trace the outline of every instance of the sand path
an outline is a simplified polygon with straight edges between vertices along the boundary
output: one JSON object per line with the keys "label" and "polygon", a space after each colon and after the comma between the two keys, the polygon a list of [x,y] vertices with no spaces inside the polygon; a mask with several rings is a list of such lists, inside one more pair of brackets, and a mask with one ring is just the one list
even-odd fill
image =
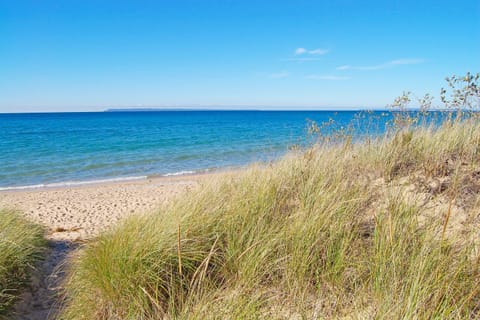
{"label": "sand path", "polygon": [[62,266],[68,262],[67,258],[69,254],[85,241],[94,237],[129,215],[153,211],[161,204],[171,200],[178,195],[188,193],[198,186],[200,181],[209,175],[195,175],[163,178],[96,185],[91,185],[66,188],[0,192],[0,208],[14,208],[19,210],[28,218],[44,226],[47,231],[47,239],[49,243],[49,249],[44,261],[39,265],[32,279],[29,290],[24,293],[15,308],[16,319],[29,320],[55,319],[58,311],[61,307],[59,296],[61,285],[65,275]]}

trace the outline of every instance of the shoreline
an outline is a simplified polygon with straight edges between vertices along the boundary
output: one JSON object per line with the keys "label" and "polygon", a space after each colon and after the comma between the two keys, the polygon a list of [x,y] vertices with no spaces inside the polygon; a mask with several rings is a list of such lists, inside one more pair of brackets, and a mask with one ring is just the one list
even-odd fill
{"label": "shoreline", "polygon": [[70,181],[46,183],[32,185],[18,186],[6,186],[0,187],[0,195],[5,194],[12,193],[33,192],[37,191],[58,190],[76,188],[101,187],[107,185],[137,183],[157,181],[176,181],[189,178],[190,177],[196,177],[240,170],[248,165],[244,166],[234,166],[202,169],[198,170],[186,170],[173,173],[144,175],[140,176],[121,177],[101,179],[91,180],[86,180]]}

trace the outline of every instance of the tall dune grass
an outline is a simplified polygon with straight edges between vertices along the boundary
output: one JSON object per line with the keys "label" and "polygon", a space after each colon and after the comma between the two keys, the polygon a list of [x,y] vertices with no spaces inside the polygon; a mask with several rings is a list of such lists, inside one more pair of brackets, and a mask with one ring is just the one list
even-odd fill
{"label": "tall dune grass", "polygon": [[[157,214],[131,217],[84,248],[74,260],[66,290],[66,306],[62,318],[67,319],[281,319],[289,318],[328,319],[468,319],[480,317],[480,259],[478,241],[480,198],[475,191],[480,184],[480,129],[477,118],[459,122],[448,122],[438,128],[426,127],[400,130],[394,136],[361,143],[322,144],[303,152],[294,152],[273,164],[252,166],[245,171],[214,177],[197,190],[158,210]],[[447,212],[435,213],[431,208],[446,198],[469,223],[453,228],[449,223]],[[450,181],[443,188],[429,189],[429,184],[439,178]],[[421,194],[427,202],[416,201]]]}
{"label": "tall dune grass", "polygon": [[5,210],[0,210],[0,319],[6,315],[16,298],[23,288],[35,263],[40,259],[45,243],[43,236],[43,231],[41,227],[27,221],[16,212]]}

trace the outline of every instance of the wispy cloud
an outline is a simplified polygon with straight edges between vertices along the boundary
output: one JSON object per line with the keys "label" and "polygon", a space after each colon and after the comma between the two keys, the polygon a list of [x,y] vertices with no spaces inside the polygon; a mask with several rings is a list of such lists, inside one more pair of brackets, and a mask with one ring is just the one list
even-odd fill
{"label": "wispy cloud", "polygon": [[319,49],[316,49],[308,51],[308,54],[315,55],[323,55],[328,53],[330,51],[327,49],[323,49],[317,48]]}
{"label": "wispy cloud", "polygon": [[422,59],[397,59],[399,60],[394,60],[389,63],[392,65],[404,65],[419,64],[424,62],[424,60]]}
{"label": "wispy cloud", "polygon": [[299,55],[324,55],[328,53],[330,51],[327,49],[319,48],[310,50],[303,48],[298,48],[294,51],[294,55],[298,56]]}
{"label": "wispy cloud", "polygon": [[349,65],[343,65],[336,68],[338,70],[347,70],[353,68]]}
{"label": "wispy cloud", "polygon": [[351,77],[345,76],[327,75],[317,75],[314,74],[306,76],[307,79],[323,80],[336,81],[348,80],[352,78]]}
{"label": "wispy cloud", "polygon": [[409,65],[420,64],[424,62],[424,60],[422,59],[396,59],[398,60],[393,60],[388,62],[376,65],[364,66],[357,66],[345,65],[339,66],[335,69],[340,70],[360,70],[364,71],[371,70],[378,70],[383,69],[390,68],[401,65]]}
{"label": "wispy cloud", "polygon": [[268,75],[271,78],[276,79],[285,78],[289,76],[289,72],[287,71],[282,71],[280,72],[272,73]]}
{"label": "wispy cloud", "polygon": [[308,52],[307,51],[305,48],[297,48],[294,53],[296,55],[301,55]]}

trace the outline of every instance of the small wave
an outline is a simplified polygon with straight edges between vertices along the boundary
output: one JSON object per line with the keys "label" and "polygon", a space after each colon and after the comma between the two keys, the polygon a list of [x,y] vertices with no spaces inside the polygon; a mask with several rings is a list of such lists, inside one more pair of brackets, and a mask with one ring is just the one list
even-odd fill
{"label": "small wave", "polygon": [[172,173],[168,173],[163,175],[165,177],[171,176],[175,176],[186,175],[193,174],[201,172],[202,171],[192,171],[188,170],[186,171],[181,171]]}
{"label": "small wave", "polygon": [[129,181],[142,180],[147,179],[147,176],[135,176],[133,177],[121,177],[115,178],[94,180],[82,181],[72,181],[53,183],[41,184],[21,186],[4,187],[0,187],[0,191],[5,191],[24,190],[28,189],[49,188],[56,188],[63,187],[76,186],[96,184],[114,182]]}

